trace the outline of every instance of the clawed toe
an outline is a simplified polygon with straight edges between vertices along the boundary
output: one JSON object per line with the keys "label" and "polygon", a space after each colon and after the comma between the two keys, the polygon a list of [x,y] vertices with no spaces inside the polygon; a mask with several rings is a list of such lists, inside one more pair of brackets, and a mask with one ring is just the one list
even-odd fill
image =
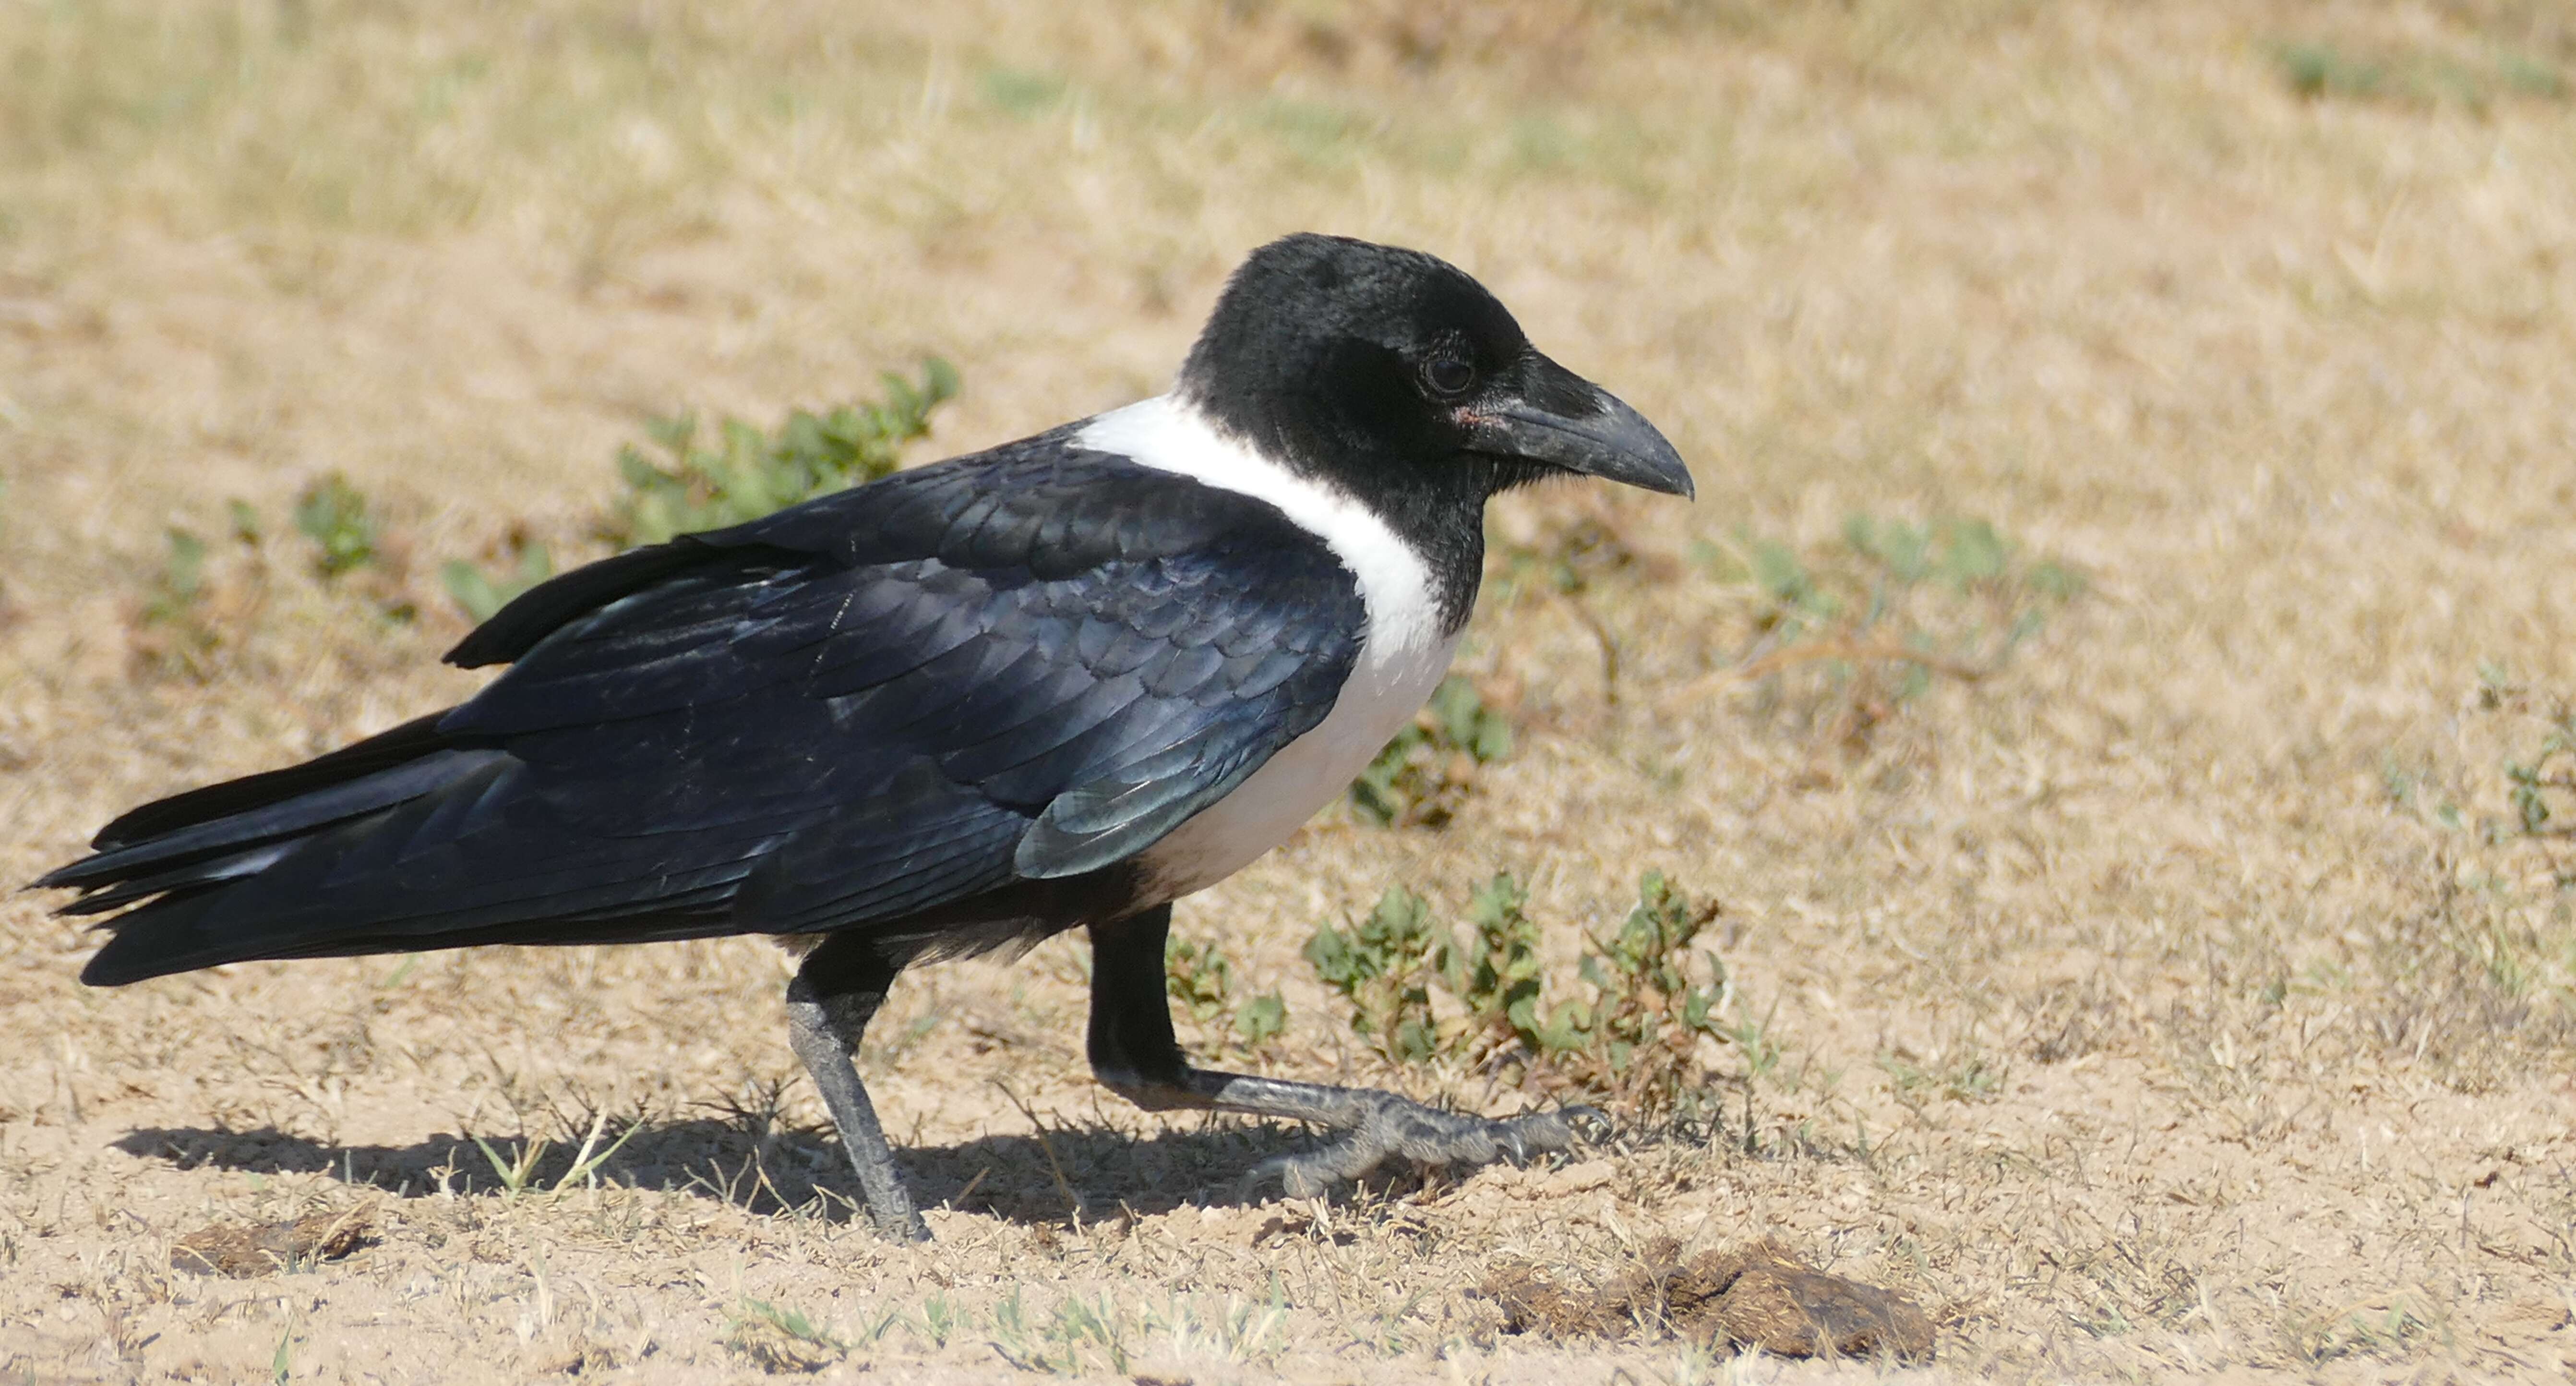
{"label": "clawed toe", "polygon": [[1586,1105],[1563,1106],[1555,1113],[1581,1140],[1597,1143],[1607,1139],[1613,1128],[1609,1117],[1599,1109]]}
{"label": "clawed toe", "polygon": [[935,1239],[919,1212],[906,1208],[900,1218],[875,1218],[875,1223],[881,1234],[891,1241],[910,1244],[927,1244]]}
{"label": "clawed toe", "polygon": [[1390,1095],[1356,1125],[1316,1150],[1274,1158],[1257,1167],[1250,1178],[1256,1182],[1276,1178],[1291,1197],[1308,1197],[1367,1174],[1391,1157],[1402,1156],[1426,1166],[1478,1166],[1504,1161],[1519,1165],[1534,1156],[1569,1151],[1577,1141],[1607,1133],[1608,1119],[1596,1109],[1580,1106],[1510,1118],[1492,1119],[1446,1113]]}

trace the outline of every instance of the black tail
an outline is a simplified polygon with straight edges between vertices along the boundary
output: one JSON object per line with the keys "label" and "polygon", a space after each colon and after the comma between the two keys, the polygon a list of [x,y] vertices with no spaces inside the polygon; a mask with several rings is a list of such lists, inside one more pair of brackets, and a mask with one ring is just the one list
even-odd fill
{"label": "black tail", "polygon": [[[193,791],[140,808],[109,825],[92,843],[100,850],[33,883],[83,892],[57,913],[86,916],[133,906],[101,924],[113,934],[81,974],[87,984],[110,986],[231,962],[431,950],[485,944],[582,944],[655,941],[737,932],[730,905],[742,880],[790,825],[782,813],[733,812],[668,833],[566,814],[517,752],[488,740],[443,734],[440,713],[305,764]],[[612,819],[625,801],[596,795]]]}
{"label": "black tail", "polygon": [[442,713],[421,718],[304,764],[189,791],[138,808],[111,822],[93,838],[94,854],[40,877],[35,887],[80,889],[82,896],[56,912],[69,915],[101,914],[156,896],[161,897],[108,923],[115,935],[85,969],[82,980],[94,985],[119,985],[164,974],[269,955],[292,942],[257,930],[209,939],[197,925],[230,887],[278,863],[317,834],[435,793],[494,769],[507,755],[497,750],[455,747],[436,730]]}
{"label": "black tail", "polygon": [[[763,854],[812,814],[812,803],[766,792],[740,803],[697,791],[706,768],[630,724],[604,738],[577,722],[451,733],[465,722],[449,708],[304,764],[175,795],[124,814],[96,835],[93,855],[49,873],[33,884],[82,892],[58,914],[122,913],[101,922],[113,935],[81,974],[92,985],[117,985],[228,962],[425,950],[494,943],[577,944],[664,940],[734,932],[732,897]],[[742,566],[803,559],[717,534],[637,550],[573,571],[523,594],[451,652],[449,662],[469,667],[515,660],[581,615],[712,564],[716,585],[739,580]]]}

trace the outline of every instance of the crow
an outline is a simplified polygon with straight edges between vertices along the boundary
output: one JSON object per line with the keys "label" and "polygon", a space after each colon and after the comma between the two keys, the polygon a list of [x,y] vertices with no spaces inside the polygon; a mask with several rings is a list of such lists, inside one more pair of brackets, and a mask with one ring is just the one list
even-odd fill
{"label": "crow", "polygon": [[1400,1154],[1427,1163],[1478,1163],[1570,1146],[1567,1112],[1494,1120],[1439,1111],[1387,1093],[1217,1072],[1189,1063],[1169,1021],[1164,968],[1171,904],[1244,868],[1336,796],[1444,678],[1480,583],[1487,498],[1548,477],[1589,476],[1690,498],[1694,483],[1674,447],[1635,410],[1536,351],[1508,311],[1474,279],[1431,254],[1301,233],[1260,247],[1231,277],[1168,393],[1006,444],[581,567],[518,596],[446,656],[459,667],[510,666],[470,699],[302,764],[181,793],[127,812],[96,834],[93,852],[34,883],[81,892],[57,913],[113,916],[81,980],[106,987],[232,962],[512,945],[584,945],[767,934],[802,958],[785,996],[792,1045],[826,1104],[875,1222],[893,1237],[928,1238],[851,1056],[901,969],[1086,929],[1095,954],[1087,1054],[1100,1081],[1147,1110],[1208,1109],[1317,1123],[1339,1137],[1262,1167],[1294,1194],[1318,1191]]}

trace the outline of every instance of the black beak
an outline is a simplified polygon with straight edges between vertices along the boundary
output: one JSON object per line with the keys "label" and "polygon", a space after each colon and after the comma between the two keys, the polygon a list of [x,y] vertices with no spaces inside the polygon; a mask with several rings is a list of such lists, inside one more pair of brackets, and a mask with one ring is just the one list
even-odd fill
{"label": "black beak", "polygon": [[1529,373],[1535,379],[1514,397],[1480,402],[1465,411],[1474,451],[1540,462],[1567,471],[1686,498],[1695,497],[1695,484],[1678,452],[1650,422],[1616,397],[1540,356]]}

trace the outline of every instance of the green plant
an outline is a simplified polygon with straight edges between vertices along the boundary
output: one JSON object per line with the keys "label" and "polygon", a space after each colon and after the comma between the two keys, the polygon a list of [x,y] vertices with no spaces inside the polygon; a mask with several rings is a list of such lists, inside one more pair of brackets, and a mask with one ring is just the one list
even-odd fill
{"label": "green plant", "polygon": [[1168,943],[1165,973],[1168,996],[1203,1027],[1227,1025],[1245,1049],[1259,1049],[1284,1030],[1286,1015],[1285,1001],[1275,989],[1237,1004],[1232,962],[1216,945],[1195,945],[1175,939]]}
{"label": "green plant", "polygon": [[1580,1043],[1570,1023],[1571,1003],[1558,1006],[1553,1015],[1543,1015],[1540,1006],[1543,986],[1539,926],[1526,915],[1527,892],[1507,874],[1497,874],[1471,895],[1468,911],[1468,932],[1462,944],[1441,946],[1434,954],[1444,988],[1462,1002],[1468,1016],[1482,1023],[1483,1033],[1464,1036],[1471,1051],[1517,1042],[1530,1053],[1557,1053]]}
{"label": "green plant", "polygon": [[2352,57],[2330,43],[2298,42],[2279,45],[2272,54],[2281,76],[2295,94],[2312,100],[2328,97],[2374,97],[2382,94],[2387,85],[2387,73],[2381,64]]}
{"label": "green plant", "polygon": [[1542,929],[1528,914],[1526,893],[1509,875],[1497,875],[1476,891],[1469,904],[1465,935],[1435,920],[1425,899],[1400,887],[1390,888],[1367,919],[1347,930],[1321,925],[1304,948],[1317,976],[1351,1001],[1353,1028],[1390,1062],[1416,1064],[1445,1059],[1469,1065],[1517,1064],[1531,1082],[1657,1109],[1698,1106],[1702,1080],[1694,1053],[1700,1038],[1738,1042],[1744,1033],[1721,1019],[1731,1000],[1723,966],[1712,953],[1693,958],[1693,945],[1718,910],[1692,902],[1660,873],[1648,873],[1640,883],[1638,903],[1609,938],[1588,938],[1571,986],[1554,986],[1541,955]]}
{"label": "green plant", "polygon": [[1454,676],[1444,680],[1414,721],[1396,734],[1353,782],[1348,793],[1354,809],[1362,819],[1379,826],[1445,826],[1471,790],[1478,767],[1510,756],[1513,732],[1507,719],[1486,704],[1473,682]]}
{"label": "green plant", "polygon": [[2479,56],[2426,49],[2385,50],[2370,54],[2326,40],[2304,40],[2275,44],[2270,53],[2280,78],[2293,94],[2308,100],[2368,101],[2427,107],[2451,104],[2482,112],[2502,99],[2565,100],[2570,90],[2565,76],[2545,58],[2502,49]]}
{"label": "green plant", "polygon": [[[1289,1308],[1282,1285],[1274,1271],[1265,1297],[1256,1300],[1230,1294],[1217,1306],[1192,1296],[1171,1294],[1160,1307],[1148,1304],[1135,1311],[1133,1326],[1121,1324],[1116,1331],[1120,1337],[1163,1337],[1171,1357],[1182,1360],[1209,1359],[1230,1365],[1272,1360],[1285,1350],[1284,1334]],[[1115,1304],[1104,1295],[1094,1319],[1105,1319]]]}
{"label": "green plant", "polygon": [[2433,1327],[2416,1313],[2412,1302],[2402,1297],[2391,1304],[2324,1315],[2301,1309],[2287,1309],[2278,1328],[2294,1357],[2312,1366],[2355,1356],[2394,1356],[2409,1340],[2426,1335]]}
{"label": "green plant", "polygon": [[[1084,1375],[1102,1369],[1115,1376],[1128,1376],[1130,1359],[1127,1343],[1130,1324],[1105,1292],[1096,1302],[1073,1296],[1057,1304],[1051,1317],[1043,1324],[1031,1324],[1016,1286],[1011,1296],[996,1307],[993,1319],[994,1337],[989,1344],[1005,1361],[1022,1370],[1061,1375]],[[1096,1355],[1100,1366],[1091,1364]]]}
{"label": "green plant", "polygon": [[2560,703],[2549,716],[2547,728],[2533,753],[2526,759],[2511,759],[2504,765],[2511,801],[2521,833],[2528,837],[2576,836],[2576,703]]}
{"label": "green plant", "polygon": [[[595,1187],[597,1172],[643,1128],[641,1122],[629,1123],[627,1130],[604,1148],[599,1144],[609,1121],[606,1111],[595,1112],[568,1169],[554,1179],[549,1192],[560,1195],[578,1183]],[[514,1202],[536,1185],[537,1170],[552,1142],[540,1136],[523,1141],[512,1155],[506,1159],[494,1145],[477,1135],[471,1138],[486,1158],[502,1188],[504,1202]]]}
{"label": "green plant", "polygon": [[485,1156],[502,1186],[504,1203],[515,1202],[531,1185],[537,1164],[542,1158],[549,1144],[544,1138],[533,1138],[523,1142],[512,1158],[505,1160],[491,1143],[476,1135],[472,1140]]}
{"label": "green plant", "polygon": [[1926,1097],[1937,1096],[1959,1103],[1986,1102],[2000,1096],[2009,1074],[2001,1060],[1968,1046],[1930,1067],[1917,1062],[1911,1051],[1893,1050],[1882,1052],[1877,1061],[1900,1100],[1918,1108]]}
{"label": "green plant", "polygon": [[1748,1082],[1768,1077],[1777,1070],[1785,1051],[1771,1030],[1771,1016],[1767,1014],[1758,1020],[1748,1015],[1738,1017],[1733,1024],[1721,1026],[1717,1032],[1720,1038],[1735,1048],[1741,1057]]}
{"label": "green plant", "polygon": [[230,568],[219,582],[213,564],[219,552],[191,530],[174,526],[165,532],[166,554],[129,621],[128,642],[138,671],[200,680],[211,674],[220,650],[238,640],[264,602],[264,567],[259,561],[255,516],[245,523],[246,506],[236,513],[235,536],[250,561],[247,571]]}
{"label": "green plant", "polygon": [[565,1192],[578,1180],[588,1187],[596,1187],[598,1171],[644,1128],[641,1120],[629,1122],[628,1129],[603,1149],[598,1145],[607,1125],[607,1112],[601,1111],[596,1114],[567,1171],[556,1179],[553,1189],[557,1193]]}
{"label": "green plant", "polygon": [[[659,458],[632,444],[621,449],[617,460],[627,491],[592,528],[597,537],[620,549],[667,541],[677,535],[744,523],[796,503],[885,476],[895,470],[903,445],[927,435],[932,413],[958,391],[956,370],[938,357],[924,360],[920,384],[887,372],[884,399],[845,405],[822,414],[796,409],[772,432],[731,417],[719,421],[710,444],[701,446],[699,421],[690,414],[649,420],[644,427]],[[498,568],[459,558],[441,565],[442,585],[458,609],[478,623],[556,571],[553,552],[522,529],[513,529],[497,554]]]}
{"label": "green plant", "polygon": [[725,1345],[770,1372],[816,1372],[846,1356],[853,1346],[800,1311],[746,1296],[740,1299],[737,1310],[729,1314],[730,1328]]}
{"label": "green plant", "polygon": [[957,392],[957,374],[945,360],[925,359],[919,386],[892,372],[884,374],[884,400],[843,406],[821,415],[797,409],[772,434],[732,417],[719,422],[711,446],[700,446],[698,419],[688,414],[651,421],[646,428],[661,459],[629,445],[617,460],[629,490],[600,532],[620,548],[661,542],[679,534],[740,524],[796,503],[892,473],[902,445],[927,435],[931,414]]}
{"label": "green plant", "polygon": [[1066,80],[1056,75],[995,66],[981,72],[979,84],[985,96],[995,105],[1016,117],[1031,118],[1051,108],[1064,98],[1067,88]]}
{"label": "green plant", "polygon": [[553,575],[555,566],[547,546],[530,538],[522,530],[513,532],[506,541],[504,565],[498,576],[465,559],[449,560],[442,568],[442,583],[450,597],[467,616],[478,623],[489,619],[514,598]]}
{"label": "green plant", "polygon": [[1276,1039],[1286,1030],[1287,1010],[1283,997],[1275,990],[1248,999],[1235,1013],[1233,1024],[1246,1049],[1260,1049]]}
{"label": "green plant", "polygon": [[[310,571],[327,586],[357,574],[356,590],[375,606],[380,616],[391,622],[407,622],[417,616],[417,608],[407,589],[403,546],[389,542],[365,495],[335,471],[308,485],[298,496],[290,513],[295,528],[316,546]],[[233,505],[237,533],[256,523],[256,513],[237,500]]]}
{"label": "green plant", "polygon": [[[2576,841],[2576,698],[2515,679],[2503,662],[2485,661],[2478,668],[2477,708],[2495,720],[2487,734],[2507,749],[2500,757],[2501,784],[2461,782],[2428,765],[2418,772],[2392,758],[2382,777],[2397,808],[2420,817],[2427,798],[2440,801],[2427,822],[2458,835],[2439,869],[2448,874],[2474,863],[2482,891],[2516,895],[2515,881],[2538,869],[2545,870],[2556,894],[2576,886],[2576,859],[2569,858],[2567,845]],[[2491,808],[2485,812],[2465,812],[2463,803]],[[2569,946],[2568,958],[2576,962],[2576,945]],[[2500,788],[2501,805],[2489,796]]]}
{"label": "green plant", "polygon": [[318,546],[313,568],[316,575],[327,581],[379,561],[380,526],[370,513],[365,497],[341,473],[333,472],[307,486],[298,496],[291,511],[295,528]]}
{"label": "green plant", "polygon": [[921,1315],[917,1322],[906,1327],[933,1349],[944,1348],[950,1338],[972,1323],[973,1315],[952,1304],[942,1292],[934,1292],[924,1302]]}
{"label": "green plant", "polygon": [[1321,924],[1302,952],[1321,980],[1343,993],[1353,1006],[1352,1028],[1392,1061],[1425,1063],[1442,1050],[1434,1031],[1429,986],[1439,970],[1435,959],[1448,931],[1432,922],[1428,901],[1398,885],[1389,887],[1367,918],[1348,931]]}
{"label": "green plant", "polygon": [[[206,598],[205,563],[208,549],[203,539],[187,529],[172,527],[165,532],[168,551],[162,568],[153,581],[141,617],[147,624],[173,626],[192,621]],[[201,635],[202,646],[210,649],[215,639],[210,631]]]}
{"label": "green plant", "polygon": [[1579,975],[1594,988],[1590,1005],[1578,1013],[1582,1054],[1600,1069],[1591,1075],[1595,1086],[1635,1099],[1641,1087],[1668,1092],[1689,1063],[1689,1054],[1700,1035],[1724,1041],[1737,1038],[1718,1018],[1729,996],[1724,964],[1712,953],[1702,954],[1709,982],[1694,983],[1688,963],[1700,935],[1721,912],[1715,902],[1692,902],[1660,872],[1648,872],[1640,881],[1639,900],[1611,938],[1595,941],[1579,965]]}
{"label": "green plant", "polygon": [[[1994,674],[2086,585],[2080,573],[2054,559],[2029,559],[1991,524],[1979,519],[1943,519],[1924,524],[1856,514],[1847,518],[1838,541],[1802,552],[1784,543],[1743,533],[1694,545],[1693,557],[1709,578],[1743,590],[1751,626],[1749,643],[1736,663],[1667,693],[1668,703],[1690,702],[1725,684],[1755,684],[1770,706],[1803,705],[1807,720],[1855,752],[1866,749],[1872,730],[1929,688],[1935,675],[1973,682]],[[1822,676],[1800,691],[1787,681],[1802,669]]]}

